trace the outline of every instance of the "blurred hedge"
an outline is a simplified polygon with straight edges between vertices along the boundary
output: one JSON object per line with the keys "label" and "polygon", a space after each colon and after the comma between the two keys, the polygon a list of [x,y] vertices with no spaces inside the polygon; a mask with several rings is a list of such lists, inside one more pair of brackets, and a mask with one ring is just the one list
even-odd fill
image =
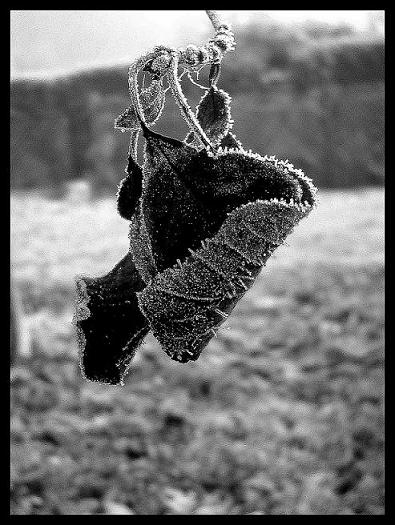
{"label": "blurred hedge", "polygon": [[[286,31],[280,26],[252,26],[237,32],[237,51],[225,59],[219,85],[233,96],[233,116],[236,122],[234,130],[246,148],[288,159],[303,169],[322,187],[333,187],[381,184],[384,179],[384,42],[380,36],[362,37],[346,27],[331,28],[307,27]],[[55,187],[70,179],[89,178],[96,188],[114,189],[123,175],[129,137],[113,131],[113,119],[130,104],[127,89],[127,65],[103,69],[96,69],[53,80],[16,79],[11,82],[11,188]],[[159,131],[181,138],[185,137],[186,127],[175,105],[170,103],[160,122]],[[186,80],[182,80],[192,107],[202,94]]]}

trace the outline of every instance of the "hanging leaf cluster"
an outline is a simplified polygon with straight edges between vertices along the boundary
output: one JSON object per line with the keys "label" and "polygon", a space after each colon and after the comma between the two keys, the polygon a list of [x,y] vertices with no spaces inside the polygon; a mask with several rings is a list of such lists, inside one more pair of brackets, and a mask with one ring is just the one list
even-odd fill
{"label": "hanging leaf cluster", "polygon": [[81,369],[86,379],[112,384],[122,384],[135,352],[150,330],[171,359],[181,362],[196,360],[241,298],[250,287],[270,256],[314,206],[316,190],[310,179],[287,162],[245,151],[232,131],[229,94],[212,84],[199,102],[195,116],[212,147],[205,147],[194,126],[185,140],[181,141],[153,132],[149,127],[160,117],[165,101],[162,79],[154,81],[139,95],[145,123],[134,106],[130,106],[115,122],[115,127],[132,131],[133,141],[140,129],[145,140],[145,158],[143,166],[138,165],[134,151],[129,152],[127,174],[118,188],[117,203],[119,214],[130,222],[129,251],[110,273],[101,278],[81,277],[77,279],[78,298],[75,319],[79,340]]}

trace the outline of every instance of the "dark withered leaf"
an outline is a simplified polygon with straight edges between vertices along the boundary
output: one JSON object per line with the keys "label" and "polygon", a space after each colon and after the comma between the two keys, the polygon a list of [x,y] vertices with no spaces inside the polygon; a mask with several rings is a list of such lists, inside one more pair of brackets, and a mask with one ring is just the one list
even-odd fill
{"label": "dark withered leaf", "polygon": [[148,88],[142,90],[141,97],[141,103],[144,113],[145,118],[147,123],[151,125],[155,123],[160,116],[164,107],[165,101],[165,92],[163,88],[162,80],[153,80],[150,84]]}
{"label": "dark withered leaf", "polygon": [[193,160],[193,165],[183,173],[183,180],[193,194],[195,198],[203,202],[207,209],[216,210],[221,219],[221,225],[227,214],[240,205],[260,199],[292,199],[296,202],[301,202],[302,192],[299,181],[285,168],[256,155],[251,155],[242,150],[219,153],[215,158],[208,154],[206,150],[201,150]]}
{"label": "dark withered leaf", "polygon": [[140,207],[138,207],[131,220],[129,233],[130,247],[130,251],[132,255],[134,263],[142,279],[147,283],[157,274],[157,270],[151,249],[151,244],[143,216]]}
{"label": "dark withered leaf", "polygon": [[[231,130],[230,95],[212,85],[202,98],[197,108],[196,116],[214,148],[205,148],[194,132],[190,132],[183,142],[152,132],[149,128],[160,116],[166,101],[161,79],[157,75],[139,97],[147,124],[142,123],[132,106],[116,119],[115,127],[132,131],[127,175],[121,182],[117,197],[119,214],[130,221],[130,252],[106,275],[99,278],[80,277],[77,281],[78,298],[75,319],[80,349],[80,365],[86,379],[112,384],[122,384],[134,354],[150,328],[170,358],[182,362],[195,360],[240,299],[251,286],[266,261],[299,221],[310,212],[315,202],[315,189],[310,180],[288,163],[246,152]],[[142,129],[146,141],[144,167],[136,163],[138,132]]]}
{"label": "dark withered leaf", "polygon": [[127,175],[120,183],[117,194],[117,208],[120,216],[130,221],[134,213],[142,192],[142,169],[133,158],[131,155],[128,159]]}
{"label": "dark withered leaf", "polygon": [[230,96],[224,91],[212,85],[211,88],[204,94],[197,107],[196,116],[203,129],[213,145],[217,145],[230,129],[232,124],[230,109]]}
{"label": "dark withered leaf", "polygon": [[145,289],[138,293],[139,307],[149,321],[152,331],[171,358],[183,362],[195,360],[237,302],[251,285],[262,266],[302,217],[308,214],[314,203],[315,190],[309,180],[289,165],[240,150],[219,153],[214,157],[205,150],[198,152],[186,144],[154,133],[145,128],[146,148],[146,162],[144,166],[145,188],[142,199],[142,209],[145,217],[153,255],[159,273],[152,278]]}
{"label": "dark withered leaf", "polygon": [[[189,256],[179,267],[170,268],[157,275],[138,296],[139,306],[150,323],[151,329],[165,351],[172,359],[182,362],[197,359],[204,348],[244,294],[252,285],[262,267],[273,252],[292,231],[295,225],[312,210],[312,205],[300,205],[277,201],[256,201],[237,208],[227,218],[217,234]],[[310,196],[314,201],[314,196],[311,192]]]}
{"label": "dark withered leaf", "polygon": [[213,236],[220,228],[228,213],[243,204],[260,199],[282,198],[299,202],[302,192],[299,182],[285,169],[261,158],[239,151],[220,154],[216,157],[211,156],[205,149],[199,152],[182,142],[159,135],[146,128],[142,131],[146,139],[146,160],[143,168],[144,186],[142,198],[142,209],[153,256],[158,273],[188,256],[189,250],[198,248],[202,240]]}
{"label": "dark withered leaf", "polygon": [[[86,378],[110,384],[121,384],[134,354],[150,328],[170,357],[181,362],[195,360],[237,302],[252,284],[261,267],[301,218],[309,212],[314,203],[314,192],[310,181],[285,163],[249,154],[242,150],[217,152],[215,156],[204,149],[199,152],[182,142],[156,134],[143,125],[146,147],[140,207],[133,202],[135,212],[131,215],[130,253],[107,275],[100,278],[80,278],[77,285],[79,294],[76,317],[81,353],[81,367]],[[130,216],[130,199],[121,202],[125,207],[124,215]],[[129,164],[129,172],[139,171],[132,159]]]}
{"label": "dark withered leaf", "polygon": [[[153,80],[147,88],[142,90],[140,97],[140,101],[147,124],[151,125],[155,123],[161,115],[165,102],[165,94],[163,87],[162,80]],[[130,105],[115,121],[114,126],[116,129],[127,130],[140,130],[140,121],[133,105]]]}
{"label": "dark withered leaf", "polygon": [[74,322],[77,328],[78,340],[80,351],[80,365],[84,376],[89,380],[112,384],[122,384],[129,365],[137,349],[150,329],[149,325],[138,306],[136,292],[140,291],[146,286],[135,267],[131,254],[129,253],[106,275],[99,278],[81,277],[77,279],[77,306]]}
{"label": "dark withered leaf", "polygon": [[204,203],[196,199],[184,182],[186,170],[195,170],[191,177],[200,177],[196,170],[200,167],[191,161],[199,154],[195,149],[180,141],[162,136],[144,127],[143,132],[146,139],[146,160],[143,168],[144,186],[142,198],[142,211],[150,242],[153,256],[158,272],[176,263],[177,258],[183,258],[187,256],[189,247],[194,248],[210,229],[210,225],[213,221],[212,211],[207,209]]}

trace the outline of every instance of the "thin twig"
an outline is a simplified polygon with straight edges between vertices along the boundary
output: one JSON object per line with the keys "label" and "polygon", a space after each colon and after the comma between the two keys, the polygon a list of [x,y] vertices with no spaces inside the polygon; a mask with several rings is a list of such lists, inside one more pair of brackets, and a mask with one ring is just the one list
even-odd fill
{"label": "thin twig", "polygon": [[192,84],[193,84],[202,89],[207,91],[209,88],[200,84],[193,79],[189,71],[185,70],[187,71],[187,75]]}
{"label": "thin twig", "polygon": [[173,59],[171,72],[169,72],[168,79],[170,87],[183,115],[186,119],[190,127],[196,134],[202,142],[204,146],[212,149],[212,144],[203,130],[199,122],[189,106],[187,100],[182,91],[178,78],[178,57],[177,55],[173,57]]}
{"label": "thin twig", "polygon": [[128,156],[131,156],[137,163],[137,151],[139,134],[140,130],[132,130],[131,133],[129,148],[128,152]]}
{"label": "thin twig", "polygon": [[[195,46],[188,46],[186,50],[177,50],[164,46],[159,46],[151,52],[136,60],[129,68],[129,90],[132,103],[142,124],[147,125],[143,109],[141,105],[138,82],[139,71],[145,68],[153,74],[166,75],[173,94],[189,126],[205,147],[214,148],[191,109],[182,91],[178,76],[178,68],[181,64],[185,70],[199,68],[206,64],[210,63],[217,68],[216,78],[218,77],[220,64],[225,53],[234,49],[234,36],[229,25],[222,22],[216,11],[208,10],[206,12],[216,32],[215,36],[199,49]],[[131,143],[131,153],[135,149],[135,144]]]}
{"label": "thin twig", "polygon": [[219,28],[224,25],[219,16],[217,12],[213,10],[206,10],[206,12],[211,21],[215,31],[218,31]]}
{"label": "thin twig", "polygon": [[136,60],[129,68],[128,82],[129,84],[129,92],[131,100],[140,119],[145,125],[146,123],[144,113],[141,105],[140,100],[138,88],[138,74],[141,68],[148,62],[153,59],[157,56],[155,52],[151,52]]}

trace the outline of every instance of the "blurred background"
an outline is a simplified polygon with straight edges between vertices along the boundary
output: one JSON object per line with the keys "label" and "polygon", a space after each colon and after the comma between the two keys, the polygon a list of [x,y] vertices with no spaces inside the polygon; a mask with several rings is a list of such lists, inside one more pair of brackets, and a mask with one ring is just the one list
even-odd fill
{"label": "blurred background", "polygon": [[[312,178],[319,190],[320,203],[270,259],[257,280],[195,364],[182,365],[168,359],[151,334],[136,355],[124,388],[84,382],[79,371],[76,338],[71,322],[75,300],[74,277],[78,274],[97,276],[107,273],[128,250],[128,223],[117,215],[115,197],[126,164],[129,136],[113,129],[114,119],[128,106],[127,69],[132,61],[156,45],[201,45],[214,33],[204,11],[11,11],[11,264],[27,349],[18,355],[11,370],[11,514],[384,514],[384,11],[219,11],[233,25],[237,49],[225,56],[218,85],[231,94],[235,134],[246,149],[289,160]],[[183,140],[188,128],[168,93],[166,108],[154,130]],[[183,77],[182,87],[193,109],[203,92]],[[199,82],[207,84],[207,71],[202,70]]]}

